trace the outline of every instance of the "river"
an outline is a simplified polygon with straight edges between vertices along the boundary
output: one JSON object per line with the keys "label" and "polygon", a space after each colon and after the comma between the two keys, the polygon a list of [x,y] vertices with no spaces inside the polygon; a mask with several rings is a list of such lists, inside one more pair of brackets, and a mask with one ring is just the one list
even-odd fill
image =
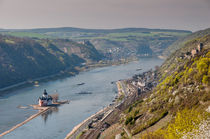
{"label": "river", "polygon": [[[36,104],[38,97],[42,95],[43,90],[46,89],[49,94],[53,94],[57,91],[59,95],[60,100],[70,100],[70,103],[62,105],[55,109],[37,117],[24,125],[16,129],[12,132],[2,137],[8,139],[55,139],[61,139],[65,137],[73,128],[75,126],[96,112],[110,104],[117,94],[116,84],[111,84],[112,81],[116,81],[122,79],[126,79],[131,77],[135,74],[143,72],[155,67],[156,65],[160,65],[164,61],[156,58],[142,58],[138,61],[130,62],[130,63],[122,65],[105,67],[93,69],[89,71],[82,72],[75,76],[48,82],[42,83],[37,87],[33,86],[20,89],[13,91],[6,95],[0,96],[0,133],[1,133],[9,129],[15,125],[23,121],[33,114],[37,112],[37,111],[28,106],[31,104]],[[91,94],[77,94],[83,91],[93,92]],[[17,107],[19,106],[25,106],[29,108],[23,109]],[[86,83],[83,85],[76,85],[80,83]],[[143,70],[138,71],[135,69],[139,69],[140,68]]]}

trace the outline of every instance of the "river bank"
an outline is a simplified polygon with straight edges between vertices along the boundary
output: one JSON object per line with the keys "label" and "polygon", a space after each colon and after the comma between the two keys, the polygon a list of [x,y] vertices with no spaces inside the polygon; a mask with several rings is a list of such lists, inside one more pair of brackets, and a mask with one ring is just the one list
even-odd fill
{"label": "river bank", "polygon": [[[128,101],[134,100],[135,98],[138,94],[139,93],[134,91],[137,90],[138,89],[135,89],[133,90],[133,87],[132,88],[133,91],[131,91],[131,85],[129,84],[127,88],[127,83],[130,82],[130,84],[132,79],[127,79],[125,80],[120,80],[116,82],[117,89],[118,91],[118,96],[115,98],[114,103],[112,103],[107,107],[99,111],[95,114],[92,115],[79,124],[73,128],[71,132],[64,138],[67,139],[73,139],[81,137],[79,136],[84,136],[85,132],[90,129],[93,128],[92,124],[95,123],[103,123],[106,118],[121,105],[127,101]],[[143,78],[145,78],[151,76],[153,72],[151,74],[151,71],[150,71],[143,73],[143,75],[146,73],[150,73]],[[96,120],[94,120],[98,118],[96,117],[101,117],[100,119]],[[128,105],[130,103],[128,102],[129,103],[124,105]],[[86,135],[85,138],[87,138]],[[152,80],[154,80],[153,78]],[[130,89],[128,89],[129,87]]]}
{"label": "river bank", "polygon": [[[125,111],[128,107],[131,104],[140,98],[144,97],[142,96],[147,96],[148,94],[156,84],[157,77],[156,75],[156,71],[155,71],[150,70],[138,75],[135,75],[131,78],[117,81],[116,84],[118,91],[118,97],[115,99],[114,104],[110,104],[111,107],[108,107],[104,110],[99,111],[99,112],[94,115],[91,116],[85,120],[77,126],[67,135],[65,139],[71,139],[80,138],[84,139],[95,138],[99,138],[105,136],[107,136],[105,131],[106,130],[113,126],[118,122],[119,122],[120,116],[120,115],[124,115],[123,111]],[[122,131],[124,131],[127,135],[129,138],[131,135],[129,131],[125,128],[118,124],[118,128]],[[100,120],[95,120],[96,116],[100,116],[101,112],[103,115]],[[108,109],[108,113],[107,111],[106,109]],[[107,113],[106,115],[103,113]]]}
{"label": "river bank", "polygon": [[0,88],[0,95],[3,95],[8,93],[13,90],[24,88],[30,86],[38,85],[35,83],[41,83],[56,80],[69,77],[74,76],[80,73],[81,72],[83,72],[91,70],[95,68],[105,67],[108,66],[112,66],[117,65],[126,64],[130,62],[138,60],[135,58],[129,58],[127,59],[123,59],[115,61],[103,61],[95,63],[90,63],[85,66],[75,67],[76,71],[72,72],[73,71],[63,71],[59,73],[51,75],[38,78],[37,78],[27,81],[22,82],[12,85],[2,88]]}
{"label": "river bank", "polygon": [[127,91],[124,86],[125,81],[123,80],[119,80],[121,81],[117,81],[116,84],[118,90],[118,94],[113,101],[114,103],[109,104],[109,106],[102,109],[95,114],[92,115],[76,126],[74,127],[70,133],[66,135],[65,139],[73,139],[77,138],[83,134],[84,134],[86,129],[89,128],[89,129],[95,127],[93,126],[99,122],[104,122],[109,115],[113,113],[113,111],[123,103],[128,95]]}
{"label": "river bank", "polygon": [[[149,58],[145,58],[138,61],[132,62],[125,64],[117,66],[111,66],[100,68],[96,68],[92,70],[86,71],[72,77],[44,83],[40,83],[39,87],[34,86],[15,90],[8,95],[2,96],[0,100],[0,109],[5,112],[0,115],[0,130],[2,133],[6,130],[10,129],[14,126],[23,121],[35,113],[37,112],[30,109],[20,109],[16,106],[21,106],[26,107],[31,104],[37,104],[37,99],[42,93],[44,88],[50,93],[57,91],[59,94],[60,99],[67,99],[72,101],[69,105],[63,105],[56,110],[51,112],[49,111],[44,114],[37,117],[32,120],[26,124],[18,128],[5,136],[5,139],[22,138],[51,138],[55,139],[58,138],[64,138],[73,128],[84,120],[91,115],[95,114],[100,110],[109,105],[114,99],[116,95],[117,90],[116,86],[113,82],[131,77],[136,74],[146,71],[152,68],[158,64],[158,65],[163,62],[157,59]],[[83,91],[93,92],[90,94],[77,94]],[[86,83],[81,86],[76,85],[79,83]],[[115,112],[112,112],[105,120],[110,118],[108,117]],[[141,71],[137,71],[135,70],[141,68]],[[46,134],[41,134],[44,130]],[[8,115],[6,119],[4,115]],[[27,134],[23,134],[26,132],[27,130]],[[47,135],[51,135],[50,137]]]}

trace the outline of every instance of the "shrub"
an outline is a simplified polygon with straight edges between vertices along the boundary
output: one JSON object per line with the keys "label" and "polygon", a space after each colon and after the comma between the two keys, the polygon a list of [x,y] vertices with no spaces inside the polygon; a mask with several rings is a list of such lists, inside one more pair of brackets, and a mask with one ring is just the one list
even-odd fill
{"label": "shrub", "polygon": [[[199,124],[204,120],[207,118],[207,114],[205,113],[200,112],[194,109],[185,109],[183,110],[178,112],[176,116],[174,121],[168,125],[168,127],[164,130],[160,130],[156,132],[153,133],[160,136],[162,135],[165,137],[163,138],[171,139],[184,137],[182,136],[187,135],[187,133],[196,131],[199,127]],[[193,138],[191,137],[187,136],[189,137],[187,138]]]}
{"label": "shrub", "polygon": [[134,117],[130,116],[126,118],[125,125],[127,125],[132,122],[133,118]]}
{"label": "shrub", "polygon": [[139,110],[135,110],[134,113],[134,118],[139,112]]}
{"label": "shrub", "polygon": [[131,112],[133,107],[131,105],[128,110],[128,112]]}
{"label": "shrub", "polygon": [[197,68],[199,72],[199,74],[207,74],[208,70],[208,67],[210,63],[210,58],[202,58],[198,61],[197,66]]}
{"label": "shrub", "polygon": [[139,126],[132,132],[132,135],[138,134],[140,132],[150,127],[151,126],[153,126],[155,124],[164,117],[168,114],[168,111],[164,111],[160,114],[158,114],[158,116],[151,119],[152,120],[147,121],[147,123]]}
{"label": "shrub", "polygon": [[203,84],[210,85],[210,76],[204,75],[202,81]]}

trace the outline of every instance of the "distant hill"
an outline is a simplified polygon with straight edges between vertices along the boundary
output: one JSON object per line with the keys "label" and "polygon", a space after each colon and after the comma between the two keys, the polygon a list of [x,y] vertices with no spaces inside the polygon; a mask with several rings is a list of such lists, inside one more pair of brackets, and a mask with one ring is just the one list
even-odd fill
{"label": "distant hill", "polygon": [[1,29],[0,31],[11,32],[28,32],[39,33],[56,32],[78,32],[95,33],[118,33],[135,32],[173,32],[188,33],[192,33],[189,31],[183,30],[167,29],[157,29],[141,28],[128,28],[112,29],[86,29],[82,28],[66,27],[62,27],[58,28],[43,28],[27,29]]}
{"label": "distant hill", "polygon": [[[79,44],[75,42],[67,40],[62,39],[58,40],[38,39],[34,40],[29,38],[23,38],[1,35],[0,36],[0,88],[1,88],[18,83],[25,81],[31,80],[35,78],[38,78],[55,74],[65,71],[74,72],[78,72],[74,69],[76,65],[79,66],[83,63],[88,61],[92,62],[93,61],[97,61],[102,59],[104,55],[100,55],[96,49],[90,44]],[[65,52],[64,46],[67,51]]]}
{"label": "distant hill", "polygon": [[30,29],[1,29],[0,32],[0,43],[0,66],[1,64],[0,75],[1,80],[0,88],[17,83],[35,78],[51,75],[66,70],[74,71],[74,67],[79,65],[82,63],[87,63],[96,62],[102,60],[114,60],[123,59],[131,57],[145,57],[162,55],[162,52],[170,45],[177,40],[192,33],[189,31],[180,30],[158,29],[136,28],[108,29],[87,29],[64,27],[62,28],[52,28]]}
{"label": "distant hill", "polygon": [[161,29],[136,28],[109,29],[87,29],[67,27],[60,28],[50,28],[30,29],[8,30],[0,31],[3,34],[7,34],[19,37],[42,38],[55,39],[59,38],[66,39],[70,39],[77,42],[86,41],[90,41],[95,47],[99,51],[105,56],[110,59],[118,59],[130,57],[138,57],[157,56],[161,55],[166,48],[177,40],[183,37],[192,33],[193,32],[183,30]]}

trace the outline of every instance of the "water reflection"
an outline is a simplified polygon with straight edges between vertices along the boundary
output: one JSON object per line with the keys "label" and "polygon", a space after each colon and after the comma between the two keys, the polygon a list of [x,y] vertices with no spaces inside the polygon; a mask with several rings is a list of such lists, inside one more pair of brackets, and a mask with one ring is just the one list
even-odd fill
{"label": "water reflection", "polygon": [[51,113],[58,113],[59,112],[59,108],[57,107],[51,107],[49,110],[44,113],[41,114],[41,116],[45,123],[46,124],[48,117],[49,116],[53,114]]}

